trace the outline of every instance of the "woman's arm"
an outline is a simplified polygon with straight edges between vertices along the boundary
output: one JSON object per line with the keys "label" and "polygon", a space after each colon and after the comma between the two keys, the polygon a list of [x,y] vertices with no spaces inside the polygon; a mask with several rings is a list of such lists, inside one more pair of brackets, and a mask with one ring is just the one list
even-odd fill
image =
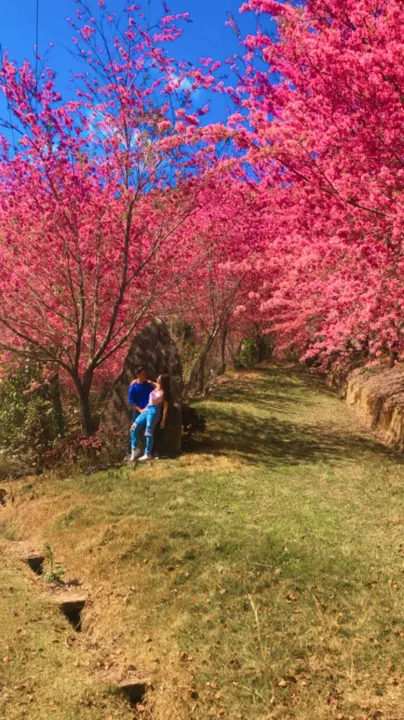
{"label": "woman's arm", "polygon": [[163,429],[164,429],[166,422],[167,414],[169,405],[167,401],[164,401],[163,411],[163,415],[162,420],[160,424],[160,428]]}

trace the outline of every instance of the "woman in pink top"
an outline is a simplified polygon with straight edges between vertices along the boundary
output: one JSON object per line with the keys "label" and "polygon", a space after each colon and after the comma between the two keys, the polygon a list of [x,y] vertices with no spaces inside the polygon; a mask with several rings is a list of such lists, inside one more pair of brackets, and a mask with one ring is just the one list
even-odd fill
{"label": "woman in pink top", "polygon": [[146,444],[145,453],[138,461],[147,461],[153,459],[151,454],[153,443],[153,436],[155,428],[162,417],[160,428],[162,429],[165,427],[169,403],[171,402],[171,391],[169,375],[165,374],[159,376],[156,383],[152,383],[155,388],[151,393],[149,399],[149,404],[136,419],[131,428],[131,461],[135,461],[140,453],[138,446],[139,429],[145,429]]}

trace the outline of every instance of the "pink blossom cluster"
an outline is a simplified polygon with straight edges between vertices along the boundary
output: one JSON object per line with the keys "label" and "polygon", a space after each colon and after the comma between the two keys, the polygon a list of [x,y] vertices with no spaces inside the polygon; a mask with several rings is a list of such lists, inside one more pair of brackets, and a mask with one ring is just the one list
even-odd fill
{"label": "pink blossom cluster", "polygon": [[241,146],[261,179],[261,191],[267,185],[268,206],[262,217],[262,231],[266,239],[262,285],[250,308],[254,314],[258,308],[277,332],[281,346],[293,345],[302,352],[329,360],[348,357],[361,351],[365,357],[378,357],[393,347],[403,355],[404,265],[403,244],[404,118],[403,95],[404,79],[404,5],[398,0],[383,2],[376,0],[309,0],[304,5],[270,0],[249,0],[241,10],[261,13],[260,26],[264,28],[266,13],[277,20],[277,36],[259,31],[245,39],[245,68],[235,100],[247,115],[247,122],[236,116],[232,124],[239,129]]}

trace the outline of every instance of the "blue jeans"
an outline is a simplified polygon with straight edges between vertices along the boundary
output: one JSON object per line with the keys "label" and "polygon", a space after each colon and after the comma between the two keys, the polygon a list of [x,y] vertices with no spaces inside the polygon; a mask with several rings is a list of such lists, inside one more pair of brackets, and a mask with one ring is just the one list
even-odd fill
{"label": "blue jeans", "polygon": [[146,443],[145,452],[147,455],[151,454],[153,443],[153,436],[154,430],[161,417],[161,406],[153,405],[147,408],[146,412],[139,415],[134,422],[135,427],[131,431],[131,447],[132,451],[137,449],[139,431],[144,428],[145,430]]}

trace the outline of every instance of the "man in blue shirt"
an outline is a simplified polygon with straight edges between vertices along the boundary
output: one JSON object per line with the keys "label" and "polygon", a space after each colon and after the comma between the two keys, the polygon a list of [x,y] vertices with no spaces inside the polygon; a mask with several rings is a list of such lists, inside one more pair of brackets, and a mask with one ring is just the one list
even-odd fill
{"label": "man in blue shirt", "polygon": [[137,375],[136,380],[133,381],[129,387],[128,398],[130,404],[134,409],[133,422],[145,410],[149,402],[150,393],[154,390],[154,385],[147,380],[147,374],[145,368],[139,367],[137,370]]}

